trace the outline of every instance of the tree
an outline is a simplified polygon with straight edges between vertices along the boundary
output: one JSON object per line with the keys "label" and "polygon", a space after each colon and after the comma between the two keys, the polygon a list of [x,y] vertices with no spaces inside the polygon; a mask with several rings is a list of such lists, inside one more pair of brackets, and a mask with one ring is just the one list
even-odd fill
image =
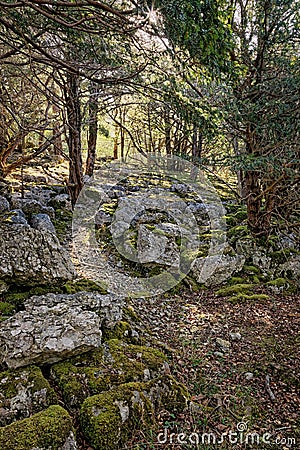
{"label": "tree", "polygon": [[[233,16],[232,25],[236,45],[231,57],[236,66],[235,75],[228,86],[227,121],[231,134],[239,142],[243,189],[248,211],[248,223],[254,234],[261,235],[270,233],[273,215],[282,216],[283,198],[281,194],[289,186],[292,192],[299,177],[299,143],[300,113],[299,90],[300,86],[299,69],[299,1],[289,1],[253,0],[249,2],[239,1]],[[285,212],[286,220],[294,209],[290,206]]]}

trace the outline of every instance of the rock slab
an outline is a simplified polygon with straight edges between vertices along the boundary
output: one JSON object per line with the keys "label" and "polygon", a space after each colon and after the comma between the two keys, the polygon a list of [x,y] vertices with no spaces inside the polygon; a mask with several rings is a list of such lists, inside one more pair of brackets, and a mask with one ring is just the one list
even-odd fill
{"label": "rock slab", "polygon": [[44,296],[36,296],[29,299],[25,304],[25,310],[18,313],[0,324],[0,364],[12,368],[22,367],[31,364],[50,364],[100,346],[102,334],[101,327],[104,322],[107,326],[111,326],[122,317],[122,302],[119,297],[84,292],[70,295],[58,294],[48,294]]}

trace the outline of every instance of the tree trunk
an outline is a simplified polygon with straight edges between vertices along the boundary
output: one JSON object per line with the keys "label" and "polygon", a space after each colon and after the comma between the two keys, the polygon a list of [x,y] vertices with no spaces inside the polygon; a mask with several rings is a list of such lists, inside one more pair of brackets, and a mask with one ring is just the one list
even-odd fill
{"label": "tree trunk", "polygon": [[248,224],[250,228],[254,234],[261,234],[262,231],[261,228],[260,216],[261,212],[261,202],[259,181],[257,172],[253,171],[246,171],[245,174],[246,201],[247,206]]}
{"label": "tree trunk", "polygon": [[98,111],[99,107],[98,103],[99,97],[99,90],[98,86],[93,82],[90,87],[89,110],[89,120],[88,143],[88,151],[86,163],[86,169],[85,173],[90,176],[92,176],[94,171],[95,162],[96,156],[97,140],[98,126]]}
{"label": "tree trunk", "polygon": [[170,114],[170,109],[168,105],[165,105],[164,117],[165,129],[165,143],[166,153],[167,155],[171,155],[172,154],[171,145],[171,133]]}
{"label": "tree trunk", "polygon": [[81,190],[83,186],[82,156],[81,149],[81,116],[79,94],[79,79],[78,75],[67,73],[66,94],[66,105],[68,124],[68,131],[67,142],[69,150],[69,189],[72,205],[74,206]]}

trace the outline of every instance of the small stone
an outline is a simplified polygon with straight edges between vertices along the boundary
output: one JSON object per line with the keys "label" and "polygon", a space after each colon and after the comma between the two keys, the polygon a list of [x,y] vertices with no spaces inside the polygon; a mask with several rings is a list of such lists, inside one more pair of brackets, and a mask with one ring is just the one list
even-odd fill
{"label": "small stone", "polygon": [[230,336],[231,340],[236,341],[237,341],[241,340],[241,336],[242,337],[240,333],[238,332],[236,333],[230,333]]}
{"label": "small stone", "polygon": [[214,351],[214,355],[218,357],[224,357],[224,354],[221,352],[217,352],[219,351],[215,352]]}
{"label": "small stone", "polygon": [[250,381],[252,378],[253,380],[254,374],[250,372],[246,372],[248,373],[245,373],[245,379],[248,381]]}
{"label": "small stone", "polygon": [[216,344],[221,347],[223,351],[228,351],[231,346],[230,342],[222,339],[220,338],[216,338]]}

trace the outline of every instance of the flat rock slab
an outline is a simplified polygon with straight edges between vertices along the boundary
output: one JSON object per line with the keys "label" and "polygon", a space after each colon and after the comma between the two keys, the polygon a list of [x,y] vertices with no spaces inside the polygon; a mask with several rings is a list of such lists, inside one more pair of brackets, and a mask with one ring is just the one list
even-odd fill
{"label": "flat rock slab", "polygon": [[43,285],[51,283],[61,283],[75,278],[75,271],[73,265],[69,256],[61,246],[56,236],[50,232],[34,229],[26,225],[6,223],[0,223],[0,279],[9,283],[25,285]]}
{"label": "flat rock slab", "polygon": [[29,299],[25,304],[25,311],[21,311],[0,324],[0,364],[5,365],[10,368],[15,368],[33,364],[50,364],[100,346],[102,333],[101,326],[105,322],[107,326],[111,326],[122,317],[122,302],[119,297],[85,292],[71,295],[57,294],[48,294],[44,296],[36,296]]}

